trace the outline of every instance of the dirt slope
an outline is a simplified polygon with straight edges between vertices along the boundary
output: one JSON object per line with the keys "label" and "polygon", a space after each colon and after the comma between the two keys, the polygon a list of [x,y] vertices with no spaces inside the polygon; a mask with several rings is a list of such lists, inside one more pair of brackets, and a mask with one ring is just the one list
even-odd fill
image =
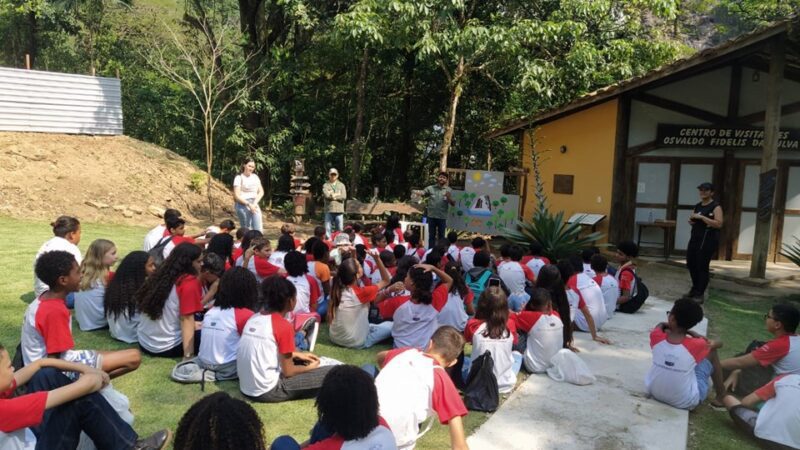
{"label": "dirt slope", "polygon": [[[124,136],[107,137],[36,133],[8,133],[0,133],[0,214],[23,218],[51,220],[61,214],[69,214],[87,222],[121,223],[151,226],[158,221],[154,213],[168,207],[179,209],[188,221],[198,224],[208,222],[209,212],[205,186],[198,192],[191,187],[191,175],[202,171],[188,160],[166,149]],[[232,207],[232,196],[228,187],[215,180],[212,184],[216,220],[233,216]]]}

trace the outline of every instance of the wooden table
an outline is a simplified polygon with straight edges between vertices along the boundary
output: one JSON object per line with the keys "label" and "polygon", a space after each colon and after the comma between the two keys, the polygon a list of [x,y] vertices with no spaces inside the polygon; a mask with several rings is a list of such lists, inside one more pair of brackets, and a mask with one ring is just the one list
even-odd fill
{"label": "wooden table", "polygon": [[639,226],[637,242],[637,246],[640,246],[642,231],[645,228],[658,228],[662,230],[664,235],[664,258],[669,260],[669,255],[672,243],[672,239],[676,225],[676,221],[672,220],[656,220],[652,222],[646,221],[639,221],[635,224]]}

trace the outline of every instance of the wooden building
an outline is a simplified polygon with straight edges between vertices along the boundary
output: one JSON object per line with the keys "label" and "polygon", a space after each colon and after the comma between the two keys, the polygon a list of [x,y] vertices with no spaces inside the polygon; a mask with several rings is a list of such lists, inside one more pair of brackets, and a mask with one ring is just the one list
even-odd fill
{"label": "wooden building", "polygon": [[[723,259],[750,259],[756,245],[770,261],[781,261],[780,246],[800,235],[800,44],[795,33],[800,23],[795,19],[780,22],[636,77],[590,93],[566,105],[522,119],[492,132],[490,137],[516,134],[521,150],[522,167],[532,168],[532,151],[540,154],[540,166],[551,210],[563,210],[567,217],[575,213],[596,213],[608,215],[598,228],[612,242],[639,237],[639,223],[662,219],[676,221],[668,251],[673,255],[685,254],[690,232],[688,217],[698,199],[697,185],[708,180],[714,184],[726,217],[718,258]],[[765,137],[774,136],[768,132],[778,119],[780,131],[777,135],[777,172],[774,178],[775,194],[770,223],[768,245],[754,244],[755,236]],[[663,247],[664,231],[649,226],[642,229],[643,246]],[[529,220],[535,206],[533,196],[527,196],[523,216]],[[534,177],[530,175],[526,192],[534,192]],[[769,116],[770,104],[775,112]]]}

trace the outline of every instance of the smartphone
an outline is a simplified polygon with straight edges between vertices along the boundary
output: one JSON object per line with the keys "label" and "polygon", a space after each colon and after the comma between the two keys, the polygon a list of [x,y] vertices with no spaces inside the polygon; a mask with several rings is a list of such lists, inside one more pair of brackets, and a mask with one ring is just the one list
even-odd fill
{"label": "smartphone", "polygon": [[488,286],[493,287],[499,287],[500,285],[500,279],[492,278],[489,281]]}

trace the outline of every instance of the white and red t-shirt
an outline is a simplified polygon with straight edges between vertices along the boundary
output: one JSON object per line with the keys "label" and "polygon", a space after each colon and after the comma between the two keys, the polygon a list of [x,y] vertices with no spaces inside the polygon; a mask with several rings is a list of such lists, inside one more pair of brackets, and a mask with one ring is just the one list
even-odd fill
{"label": "white and red t-shirt", "polygon": [[463,298],[458,291],[453,292],[449,292],[446,304],[442,308],[437,318],[439,326],[447,325],[452,326],[458,330],[463,332],[466,326],[468,320],[468,316],[466,312],[466,306],[471,304],[474,300],[474,293],[469,288],[466,295]]}
{"label": "white and red t-shirt", "polygon": [[390,426],[398,448],[412,448],[420,435],[419,425],[435,414],[442,424],[448,424],[453,418],[467,415],[468,412],[458,392],[447,373],[435,360],[417,349],[399,348],[389,351],[385,357],[382,368],[375,381],[380,407],[380,414]]}
{"label": "white and red t-shirt", "polygon": [[469,320],[464,331],[465,341],[472,343],[472,360],[490,350],[494,363],[493,371],[497,380],[499,392],[504,393],[510,392],[516,384],[516,375],[513,370],[513,346],[517,340],[516,325],[513,319],[509,317],[505,332],[501,338],[494,339],[484,335],[486,331],[486,324],[483,320],[475,319]]}
{"label": "white and red t-shirt", "polygon": [[24,317],[21,335],[21,345],[24,364],[28,365],[33,362],[46,357],[50,354],[59,354],[74,348],[74,343],[71,331],[71,318],[64,299],[43,299],[40,294],[27,308]]}
{"label": "white and red t-shirt", "polygon": [[607,317],[610,319],[616,310],[617,302],[620,295],[619,285],[616,278],[608,274],[603,275],[605,276],[597,275],[592,279],[600,286],[602,292],[606,308]]}
{"label": "white and red t-shirt", "polygon": [[203,295],[203,288],[202,283],[195,275],[185,274],[178,279],[168,295],[161,317],[155,321],[146,314],[141,314],[137,330],[139,343],[142,347],[152,353],[161,353],[172,349],[182,344],[182,337],[180,323],[180,317],[203,311],[202,301]]}
{"label": "white and red t-shirt", "polygon": [[[271,263],[266,259],[257,255],[253,255],[249,260],[247,269],[251,271],[255,276],[259,284],[265,278],[279,273],[280,268],[277,266]],[[234,264],[238,267],[243,266],[243,256],[240,256]]]}
{"label": "white and red t-shirt", "polygon": [[164,237],[169,236],[169,232],[164,224],[159,224],[148,232],[144,238],[143,249],[144,251],[148,251],[157,245],[160,240]]}
{"label": "white and red t-shirt", "polygon": [[257,397],[271,391],[278,383],[281,373],[280,355],[287,355],[293,353],[295,349],[294,339],[295,335],[293,325],[276,312],[271,314],[254,314],[247,322],[240,340],[237,352],[237,369],[241,393],[253,397]]}
{"label": "white and red t-shirt", "polygon": [[529,260],[525,261],[523,258],[523,263],[533,271],[535,277],[538,277],[539,272],[543,266],[550,263],[549,259],[545,257],[531,256]]}
{"label": "white and red t-shirt", "polygon": [[284,258],[288,252],[281,251],[277,251],[277,250],[272,252],[268,260],[269,263],[280,268],[285,269],[284,264]]}
{"label": "white and red t-shirt", "polygon": [[171,240],[164,246],[162,253],[164,259],[168,258],[169,256],[176,246],[182,243],[186,243],[195,244],[195,239],[189,236],[173,235]]}
{"label": "white and red t-shirt", "polygon": [[553,311],[548,314],[540,311],[522,311],[514,315],[517,329],[527,333],[526,350],[524,356],[524,365],[531,373],[543,373],[550,365],[550,360],[563,346],[563,324],[557,312]]}
{"label": "white and red t-shirt", "polygon": [[369,329],[368,315],[369,311],[369,305],[378,295],[378,286],[367,286],[363,287],[353,286],[343,290],[339,304],[335,312],[334,320],[331,322],[329,332],[331,341],[340,346],[351,348],[362,348],[365,344]]}
{"label": "white and red t-shirt", "polygon": [[460,263],[460,255],[461,249],[458,245],[454,244],[450,244],[447,250],[447,255],[449,255],[456,264]]}
{"label": "white and red t-shirt", "polygon": [[534,277],[533,272],[528,268],[519,262],[511,261],[505,261],[499,265],[497,272],[502,281],[512,294],[517,294],[524,293],[526,285],[526,281],[533,281]]}
{"label": "white and red t-shirt", "polygon": [[800,374],[786,374],[777,377],[769,383],[755,391],[756,395],[766,402],[759,412],[756,421],[754,433],[759,438],[782,444],[792,448],[800,448]]}
{"label": "white and red t-shirt", "polygon": [[40,425],[45,411],[48,392],[44,391],[13,397],[14,393],[17,387],[15,380],[9,389],[0,393],[0,448],[7,449],[32,449],[35,444],[35,439],[31,432],[26,438],[26,429]]}
{"label": "white and red t-shirt", "polygon": [[[605,302],[602,291],[595,281],[583,273],[573,275],[568,281],[567,287],[574,292],[577,292],[580,298],[585,304],[589,312],[592,316],[596,330],[600,330],[602,326],[608,319],[606,311]],[[582,331],[589,332],[588,322],[579,304],[572,319],[577,328]]]}
{"label": "white and red t-shirt", "polygon": [[297,292],[296,297],[296,304],[293,313],[305,313],[316,312],[317,304],[321,294],[320,285],[314,277],[308,274],[304,274],[297,277],[286,276],[286,279],[290,281],[295,287]]}
{"label": "white and red t-shirt", "polygon": [[218,307],[214,307],[205,312],[201,333],[200,349],[198,355],[201,361],[208,365],[217,365],[229,363],[236,359],[239,342],[246,322],[253,316],[254,312],[247,308],[230,308],[222,309]]}
{"label": "white and red t-shirt", "polygon": [[430,305],[412,302],[410,296],[398,296],[385,300],[378,305],[381,316],[385,319],[393,320],[392,334],[395,348],[409,347],[422,349],[426,347],[431,337],[438,327],[438,315],[447,302],[449,294],[446,285],[441,284],[432,291],[433,300]]}
{"label": "white and red t-shirt", "polygon": [[589,263],[585,263],[584,261],[583,266],[583,273],[593,279],[596,275],[595,271],[591,268],[591,264]]}
{"label": "white and red t-shirt", "polygon": [[339,435],[335,434],[327,438],[305,447],[306,450],[388,450],[396,448],[394,436],[387,423],[383,418],[379,418],[379,425],[374,428],[368,435],[360,439],[346,441]]}
{"label": "white and red t-shirt", "polygon": [[781,336],[766,343],[752,352],[751,355],[758,361],[761,366],[765,366],[772,365],[776,375],[789,374],[796,374],[800,375],[800,336],[794,334]]}
{"label": "white and red t-shirt", "polygon": [[645,379],[645,385],[648,393],[655,399],[681,409],[693,409],[704,399],[700,398],[695,368],[701,361],[707,357],[710,351],[708,343],[705,339],[686,336],[679,345],[671,343],[667,340],[668,334],[658,325],[651,331],[650,340],[653,361]]}
{"label": "white and red t-shirt", "polygon": [[34,292],[37,297],[49,289],[47,285],[36,277],[35,272],[35,267],[37,259],[43,254],[52,251],[66,251],[72,254],[75,258],[77,263],[80,265],[82,261],[82,257],[80,249],[78,247],[62,237],[54,236],[43,244],[38,251],[35,257],[33,265],[34,279]]}
{"label": "white and red t-shirt", "polygon": [[633,265],[625,265],[617,271],[615,276],[618,282],[619,287],[621,291],[628,291],[630,296],[631,295],[635,294],[635,277],[634,275],[636,267]]}
{"label": "white and red t-shirt", "polygon": [[461,264],[463,272],[467,272],[473,268],[474,266],[473,262],[475,254],[477,253],[476,249],[469,246],[460,250],[459,257]]}
{"label": "white and red t-shirt", "polygon": [[418,261],[423,261],[427,254],[426,250],[422,247],[419,247],[414,249],[410,249],[407,255],[416,257]]}

